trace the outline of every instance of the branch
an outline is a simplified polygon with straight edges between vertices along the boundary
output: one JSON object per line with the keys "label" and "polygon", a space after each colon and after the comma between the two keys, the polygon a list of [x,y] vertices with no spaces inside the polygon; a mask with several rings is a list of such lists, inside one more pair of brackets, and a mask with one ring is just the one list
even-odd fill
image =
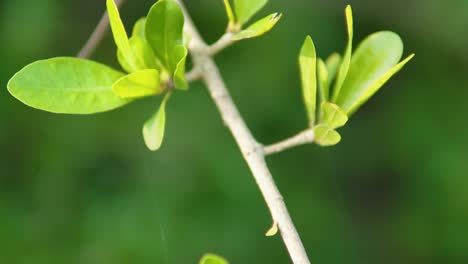
{"label": "branch", "polygon": [[[218,109],[225,124],[231,132],[239,147],[251,171],[272,215],[273,221],[277,223],[283,239],[293,263],[298,264],[309,264],[310,262],[300,238],[287,209],[282,196],[277,187],[266,163],[262,146],[256,141],[239,112],[231,97],[216,65],[209,51],[210,50],[200,36],[188,13],[187,13],[181,0],[177,0],[183,8],[186,20],[185,29],[192,36],[192,40],[189,46],[194,62],[195,67],[200,67],[202,73],[202,77]],[[216,47],[215,51],[219,51]]]}
{"label": "branch", "polygon": [[315,138],[313,129],[307,129],[292,137],[271,145],[267,146],[264,147],[264,154],[266,155],[270,155],[282,152],[288,149],[302,145],[306,144],[313,143]]}
{"label": "branch", "polygon": [[[109,20],[107,12],[104,12],[104,13],[95,29],[83,47],[79,52],[76,57],[83,58],[89,58],[95,50],[99,43],[101,42],[109,28]],[[114,0],[117,6],[118,7],[119,7],[123,4],[125,0]]]}
{"label": "branch", "polygon": [[206,54],[212,57],[219,53],[221,51],[225,49],[234,43],[234,41],[232,41],[232,36],[233,38],[234,34],[229,32],[227,33],[226,33],[217,41],[213,44],[206,50]]}

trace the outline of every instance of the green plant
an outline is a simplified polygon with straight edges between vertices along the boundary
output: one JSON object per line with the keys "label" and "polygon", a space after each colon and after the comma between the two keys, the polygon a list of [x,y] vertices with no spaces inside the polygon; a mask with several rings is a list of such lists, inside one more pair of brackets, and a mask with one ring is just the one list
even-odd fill
{"label": "green plant", "polygon": [[[309,263],[307,255],[265,161],[265,157],[302,144],[313,143],[323,146],[336,145],[342,138],[336,130],[346,124],[351,116],[415,55],[410,56],[400,62],[403,51],[403,43],[398,35],[389,31],[377,32],[365,38],[353,54],[353,20],[351,6],[346,7],[348,42],[343,56],[335,53],[325,60],[317,58],[315,46],[310,36],[306,38],[299,55],[299,64],[303,97],[309,124],[305,130],[290,138],[265,147],[254,138],[239,113],[213,60],[213,56],[235,42],[259,36],[271,30],[282,17],[280,13],[274,13],[246,27],[245,24],[269,1],[265,0],[234,0],[234,9],[229,0],[223,0],[229,21],[226,32],[217,42],[209,46],[201,38],[179,0],[161,0],[154,4],[147,16],[136,21],[130,39],[121,20],[114,0],[106,0],[109,19],[117,49],[117,58],[125,74],[99,63],[84,59],[61,57],[38,61],[28,65],[12,77],[8,84],[8,90],[16,98],[29,106],[49,112],[69,114],[93,114],[116,109],[143,97],[160,95],[164,96],[159,108],[143,126],[143,137],[148,148],[153,151],[159,150],[163,141],[166,118],[166,105],[175,90],[187,90],[190,81],[203,79],[226,124],[236,140],[255,178],[271,212],[273,223],[266,236],[274,236],[279,230],[294,263]],[[227,263],[220,258],[207,254],[200,263]],[[188,54],[192,56],[194,67],[189,73],[184,72]]]}

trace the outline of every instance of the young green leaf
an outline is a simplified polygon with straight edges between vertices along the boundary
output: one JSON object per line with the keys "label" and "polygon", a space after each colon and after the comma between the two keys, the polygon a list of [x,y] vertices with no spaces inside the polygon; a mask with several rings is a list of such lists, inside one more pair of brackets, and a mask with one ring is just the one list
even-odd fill
{"label": "young green leaf", "polygon": [[175,87],[182,90],[186,90],[188,88],[188,84],[185,78],[185,68],[186,60],[188,53],[188,52],[187,48],[183,45],[179,45],[174,49],[174,53],[175,53],[171,58],[175,59],[176,68],[175,69],[173,79]]}
{"label": "young green leaf", "polygon": [[160,75],[158,70],[152,69],[146,69],[148,70],[143,70],[132,73],[123,77],[113,84],[112,89],[119,97],[124,98],[136,98],[154,95],[161,94],[163,90],[160,85]]}
{"label": "young green leaf", "polygon": [[350,66],[350,62],[352,54],[353,31],[353,21],[352,8],[348,5],[346,8],[346,17],[347,25],[348,41],[347,46],[344,54],[338,74],[334,87],[333,92],[332,102],[335,102],[339,95],[343,84],[346,78]]}
{"label": "young green leaf", "polygon": [[[184,17],[180,7],[174,0],[161,0],[152,6],[147,17],[146,24],[146,37],[156,54],[156,55],[162,62],[168,71],[172,74],[175,70],[179,61],[171,57],[179,53],[173,51],[180,45],[183,45],[183,33]],[[178,61],[175,64],[174,61]]]}
{"label": "young green leaf", "polygon": [[225,259],[219,256],[212,254],[205,254],[201,259],[199,263],[200,264],[229,264],[229,262]]}
{"label": "young green leaf", "polygon": [[228,19],[230,24],[234,24],[236,21],[232,8],[230,2],[230,0],[224,0],[224,3]]}
{"label": "young green leaf", "polygon": [[241,25],[245,24],[248,20],[249,20],[259,11],[263,8],[268,1],[269,0],[234,0],[236,17],[237,17],[237,22]]}
{"label": "young green leaf", "polygon": [[278,232],[279,230],[277,221],[276,223],[275,221],[265,234],[265,236],[270,237],[275,236]]}
{"label": "young green leaf", "polygon": [[112,84],[123,76],[123,74],[104,65],[92,61],[74,58],[61,57],[44,60],[40,60],[26,66],[12,77],[8,84],[8,89],[11,94],[19,100],[31,107],[46,111],[55,113],[78,114],[90,114],[107,111],[120,107],[130,102],[120,98],[112,92]]}
{"label": "young green leaf", "polygon": [[328,102],[324,102],[321,107],[322,109],[323,116],[321,124],[323,124],[333,129],[336,129],[343,126],[347,123],[348,119],[348,118],[345,112],[336,105],[332,103]]}
{"label": "young green leaf", "polygon": [[327,146],[332,146],[337,144],[341,141],[341,137],[340,134],[333,129],[327,125],[319,125],[315,127],[314,126],[315,141],[318,145],[326,147]]}
{"label": "young green leaf", "polygon": [[329,79],[328,74],[329,76],[328,70],[325,63],[322,59],[318,59],[317,62],[317,75],[319,92],[320,100],[321,103],[325,102],[329,100]]}
{"label": "young green leaf", "polygon": [[[349,72],[340,94],[336,100],[336,104],[340,106],[345,112],[350,113],[363,103],[363,100],[369,98],[369,90],[375,82],[381,78],[397,64],[401,58],[403,51],[403,43],[400,37],[395,33],[387,31],[381,31],[373,34],[363,40],[356,50],[351,62]],[[376,90],[373,87],[373,94]],[[380,85],[377,89],[381,87]]]}
{"label": "young green leaf", "polygon": [[266,33],[272,29],[281,18],[283,14],[275,13],[274,13],[256,22],[250,26],[246,29],[241,31],[233,36],[232,40],[234,41],[238,41],[244,39],[252,38],[260,36]]}
{"label": "young green leaf", "polygon": [[119,62],[123,69],[129,73],[146,69],[161,69],[157,63],[155,55],[150,45],[143,39],[137,36],[134,36],[130,38],[129,42],[132,54],[134,55],[134,65],[129,64],[128,60],[125,57],[124,53],[119,49],[117,52],[117,57]]}
{"label": "young green leaf", "polygon": [[327,68],[328,72],[328,84],[331,85],[337,74],[341,64],[341,56],[337,53],[333,53],[326,59],[325,64]]}
{"label": "young green leaf", "polygon": [[162,144],[164,136],[165,129],[166,115],[165,110],[167,101],[170,96],[169,92],[164,98],[158,110],[153,117],[152,117],[144,124],[143,131],[143,135],[145,143],[149,150],[154,151],[159,150]]}
{"label": "young green leaf", "polygon": [[114,0],[107,0],[106,2],[109,19],[114,39],[114,40],[119,51],[121,52],[124,59],[127,63],[133,70],[137,70],[136,64],[132,50],[129,42],[128,37],[123,24],[117,7]]}
{"label": "young green leaf", "polygon": [[135,23],[132,32],[132,36],[135,37],[139,37],[143,39],[146,39],[146,29],[145,31],[146,23],[146,17],[142,17]]}
{"label": "young green leaf", "polygon": [[317,66],[316,57],[315,46],[310,36],[307,36],[303,45],[300,52],[299,59],[299,63],[301,76],[303,97],[309,120],[310,126],[313,126],[315,122],[316,108],[317,83],[316,72],[316,64]]}

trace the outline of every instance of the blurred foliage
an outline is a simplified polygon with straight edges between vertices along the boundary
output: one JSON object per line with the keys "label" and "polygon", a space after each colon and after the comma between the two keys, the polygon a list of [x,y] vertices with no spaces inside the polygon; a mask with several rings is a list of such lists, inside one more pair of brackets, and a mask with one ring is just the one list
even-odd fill
{"label": "blurred foliage", "polygon": [[[0,5],[0,30],[1,50],[0,83],[4,84],[0,99],[0,263],[24,264],[85,263],[196,263],[204,252],[216,252],[235,263],[290,263],[280,237],[267,238],[262,235],[272,222],[262,198],[228,131],[224,128],[216,109],[201,84],[193,84],[189,93],[176,93],[167,111],[168,122],[165,146],[155,155],[146,150],[139,129],[147,114],[159,104],[160,98],[149,98],[114,112],[92,116],[73,116],[55,115],[30,109],[11,97],[6,90],[6,83],[12,74],[31,61],[55,56],[75,54],[83,44],[106,7],[94,0],[72,1],[50,0],[23,1],[1,0]],[[289,1],[271,0],[270,5],[257,16],[262,18],[270,11],[281,11],[285,16],[274,30],[262,38],[240,43],[221,54],[217,60],[235,99],[250,128],[260,141],[269,143],[291,135],[305,127],[308,121],[301,102],[299,74],[296,58],[305,35],[311,34],[322,58],[346,44],[343,14],[345,2],[353,4],[356,41],[377,30],[390,29],[400,34],[406,45],[406,53],[417,52],[417,59],[389,83],[353,117],[353,123],[341,131],[345,138],[339,146],[328,149],[311,146],[304,146],[270,158],[269,163],[313,262],[320,263],[468,263],[468,206],[467,185],[468,127],[465,108],[468,88],[468,37],[466,33],[468,0],[396,0],[392,1],[350,0],[301,0]],[[227,21],[222,1],[199,0],[186,2],[207,41],[213,41],[224,31]],[[148,11],[154,0],[128,1],[122,13],[127,27]],[[117,66],[114,44],[109,33],[93,59]]]}

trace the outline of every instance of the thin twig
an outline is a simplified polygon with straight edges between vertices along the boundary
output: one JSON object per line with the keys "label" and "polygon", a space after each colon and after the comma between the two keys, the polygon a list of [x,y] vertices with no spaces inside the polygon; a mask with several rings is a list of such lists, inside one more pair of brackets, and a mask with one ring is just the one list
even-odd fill
{"label": "thin twig", "polygon": [[[109,20],[107,12],[104,12],[104,13],[96,27],[93,32],[90,36],[86,43],[77,55],[77,57],[82,58],[89,58],[93,53],[97,47],[104,37],[109,28]],[[117,7],[119,7],[123,4],[125,0],[115,0]]]}
{"label": "thin twig", "polygon": [[[229,93],[224,81],[221,76],[219,70],[211,56],[205,52],[207,48],[185,8],[184,9],[186,22],[185,29],[192,37],[189,47],[195,66],[201,68],[203,79],[221,115],[223,120],[235,139],[243,155],[268,206],[274,222],[278,223],[282,238],[286,246],[293,263],[298,264],[310,264],[309,260],[301,240],[287,209],[282,196],[277,187],[266,163],[262,146],[256,141],[239,112]],[[176,0],[183,6],[182,0]]]}
{"label": "thin twig", "polygon": [[264,147],[264,154],[266,155],[270,155],[282,152],[288,149],[302,145],[312,143],[314,142],[314,133],[313,129],[309,129],[304,131],[303,131],[296,135],[292,137],[271,145],[267,146]]}
{"label": "thin twig", "polygon": [[232,41],[233,33],[227,32],[217,41],[213,44],[207,49],[206,54],[212,57],[214,56],[228,47],[234,43],[234,41]]}

